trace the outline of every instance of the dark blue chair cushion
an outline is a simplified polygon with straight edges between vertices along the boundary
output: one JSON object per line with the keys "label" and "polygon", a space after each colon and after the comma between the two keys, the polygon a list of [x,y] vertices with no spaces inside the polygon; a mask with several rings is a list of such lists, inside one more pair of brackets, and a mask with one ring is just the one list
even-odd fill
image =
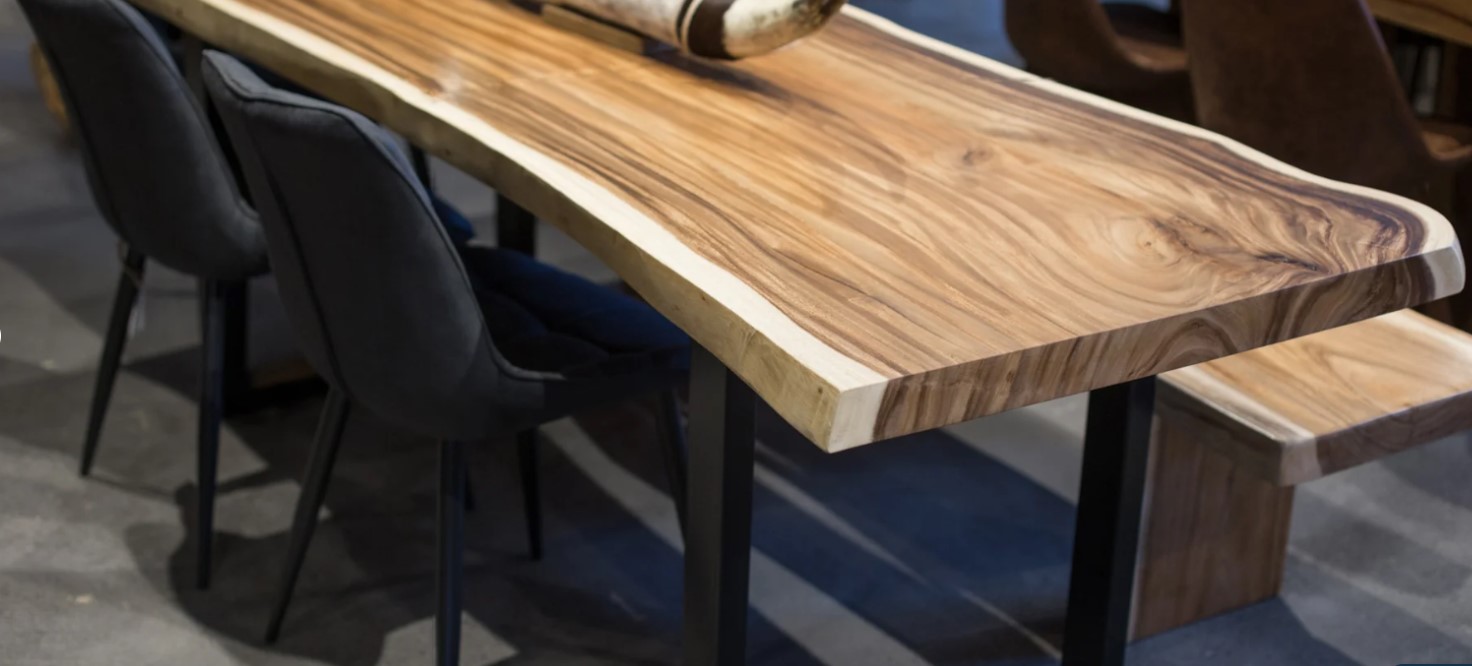
{"label": "dark blue chair cushion", "polygon": [[687,366],[689,339],[683,332],[643,302],[512,251],[468,244],[459,250],[494,343],[508,361],[524,369],[573,376],[622,373],[651,364],[679,369]]}
{"label": "dark blue chair cushion", "polygon": [[434,193],[430,193],[431,202],[436,215],[453,243],[458,246],[462,246],[471,242],[476,237],[476,230],[466,216],[457,209]]}

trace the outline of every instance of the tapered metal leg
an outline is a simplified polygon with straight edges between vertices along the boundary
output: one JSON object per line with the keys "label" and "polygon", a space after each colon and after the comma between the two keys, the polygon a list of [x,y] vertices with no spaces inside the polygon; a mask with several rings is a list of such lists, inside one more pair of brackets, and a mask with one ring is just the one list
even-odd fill
{"label": "tapered metal leg", "polygon": [[685,561],[684,662],[687,666],[735,666],[744,663],[748,593],[754,453],[755,397],[749,388],[709,352],[696,345],[693,355],[689,435],[689,498]]}
{"label": "tapered metal leg", "polygon": [[543,549],[542,526],[542,499],[540,491],[538,452],[538,431],[534,428],[517,434],[518,457],[523,494],[529,557],[534,561],[541,561]]}
{"label": "tapered metal leg", "polygon": [[440,485],[438,497],[438,546],[437,593],[438,603],[436,620],[437,642],[437,665],[442,666],[458,666],[459,661],[462,596],[464,500],[464,458],[462,442],[444,441],[440,448]]}
{"label": "tapered metal leg", "polygon": [[310,458],[295,511],[287,555],[279,582],[277,596],[266,634],[266,642],[272,643],[277,640],[308,549],[316,528],[321,507],[324,501],[344,428],[350,413],[350,404],[340,390],[330,389],[322,411]]}
{"label": "tapered metal leg", "polygon": [[497,199],[497,247],[512,250],[531,256],[536,255],[536,217],[508,198],[498,194]]}
{"label": "tapered metal leg", "polygon": [[225,308],[223,283],[211,280],[200,280],[202,333],[201,350],[201,370],[198,402],[196,536],[196,587],[207,590],[211,578],[213,527],[219,436],[223,413],[225,336]]}
{"label": "tapered metal leg", "polygon": [[1079,496],[1068,609],[1063,647],[1064,666],[1121,666],[1124,662],[1130,618],[1154,401],[1155,381],[1153,377],[1092,391],[1089,402],[1082,478]]}
{"label": "tapered metal leg", "polygon": [[659,434],[670,494],[674,502],[681,531],[683,538],[686,528],[687,499],[686,486],[686,451],[687,447],[684,428],[681,421],[677,394],[673,388],[659,393],[657,398],[658,402]]}
{"label": "tapered metal leg", "polygon": [[123,271],[120,276],[111,311],[102,354],[94,389],[80,464],[80,475],[87,476],[90,472],[100,435],[128,333],[129,323],[141,285],[145,263],[145,256],[130,248],[125,251]]}

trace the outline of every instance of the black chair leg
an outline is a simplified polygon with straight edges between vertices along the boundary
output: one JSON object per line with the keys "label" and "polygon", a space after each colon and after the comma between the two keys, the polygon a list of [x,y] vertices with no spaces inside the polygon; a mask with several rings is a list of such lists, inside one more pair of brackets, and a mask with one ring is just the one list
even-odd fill
{"label": "black chair leg", "polygon": [[350,405],[343,393],[331,388],[324,404],[310,458],[295,511],[287,555],[279,581],[277,596],[266,634],[266,643],[274,643],[279,637],[285,616],[308,549],[317,525],[319,512],[324,501],[344,428],[350,412]]}
{"label": "black chair leg", "polygon": [[476,511],[476,500],[473,488],[472,479],[469,472],[469,466],[467,462],[465,476],[466,476],[465,485],[465,507],[468,513]]}
{"label": "black chair leg", "polygon": [[541,561],[543,547],[542,536],[542,513],[539,477],[538,450],[538,431],[534,428],[517,434],[518,456],[522,486],[529,554],[532,561]]}
{"label": "black chair leg", "polygon": [[248,411],[256,397],[253,393],[248,362],[249,294],[247,281],[221,282],[220,295],[223,310],[222,361],[223,408],[225,414],[238,414]]}
{"label": "black chair leg", "polygon": [[225,283],[214,280],[200,280],[202,337],[201,348],[201,369],[198,403],[196,538],[196,585],[198,589],[208,589],[211,576],[214,510],[220,427],[223,415],[226,333]]}
{"label": "black chair leg", "polygon": [[438,515],[437,552],[437,613],[436,617],[437,649],[437,665],[442,666],[459,666],[462,599],[462,587],[465,469],[463,443],[455,441],[442,441],[440,447],[440,475],[437,508]]}
{"label": "black chair leg", "polygon": [[659,403],[660,437],[669,490],[675,505],[682,538],[685,532],[686,520],[686,471],[687,467],[685,430],[681,421],[677,394],[674,389],[659,392],[658,399]]}
{"label": "black chair leg", "polygon": [[85,476],[89,475],[93,461],[127,336],[131,317],[141,285],[145,263],[144,255],[128,247],[123,258],[123,268],[118,284],[109,319],[102,355],[94,389],[80,464],[80,475]]}

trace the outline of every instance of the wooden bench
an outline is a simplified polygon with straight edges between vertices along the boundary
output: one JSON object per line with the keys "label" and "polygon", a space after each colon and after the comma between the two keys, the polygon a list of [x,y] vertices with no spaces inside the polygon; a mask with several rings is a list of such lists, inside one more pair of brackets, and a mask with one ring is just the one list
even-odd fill
{"label": "wooden bench", "polygon": [[1141,638],[1277,596],[1281,585],[1295,485],[1472,428],[1472,336],[1413,312],[1401,312],[1164,374],[1159,386],[1132,637]]}

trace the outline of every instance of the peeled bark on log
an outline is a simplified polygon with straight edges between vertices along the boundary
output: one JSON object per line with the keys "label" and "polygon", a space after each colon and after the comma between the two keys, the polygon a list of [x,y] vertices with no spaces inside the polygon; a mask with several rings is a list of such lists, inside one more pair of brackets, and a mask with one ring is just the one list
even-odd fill
{"label": "peeled bark on log", "polygon": [[556,0],[552,3],[569,7],[704,57],[727,59],[737,59],[766,53],[815,32],[840,10],[847,0]]}

